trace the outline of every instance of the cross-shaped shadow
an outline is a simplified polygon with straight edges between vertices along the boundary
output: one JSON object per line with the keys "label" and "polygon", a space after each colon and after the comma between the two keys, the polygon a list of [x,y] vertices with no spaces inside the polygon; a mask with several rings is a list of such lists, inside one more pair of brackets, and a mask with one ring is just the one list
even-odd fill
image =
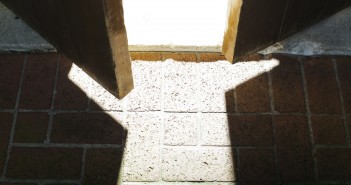
{"label": "cross-shaped shadow", "polygon": [[[1,55],[0,68],[1,89],[0,94],[1,123],[0,128],[1,132],[0,163],[2,176],[0,182],[33,182],[33,184],[40,182],[44,184],[52,183],[75,184],[116,184],[119,176],[123,154],[124,145],[128,131],[115,119],[120,116],[112,117],[96,103],[89,98],[89,89],[82,89],[69,79],[69,73],[73,70],[71,61],[62,56],[55,54],[44,54],[23,56],[19,55]],[[76,72],[76,78],[85,77]],[[85,84],[93,81],[85,80]],[[88,83],[85,87],[91,87]]]}
{"label": "cross-shaped shadow", "polygon": [[[201,180],[206,174],[223,175],[224,183],[227,179],[241,185],[258,184],[313,184],[333,182],[347,183],[350,179],[349,146],[350,141],[347,122],[342,110],[347,113],[351,110],[348,104],[341,108],[340,93],[344,95],[343,102],[350,102],[347,96],[350,64],[347,58],[343,61],[334,63],[328,59],[314,59],[299,61],[297,57],[281,56],[274,56],[277,60],[266,63],[262,61],[245,63],[246,67],[239,67],[242,71],[259,66],[260,73],[248,75],[249,71],[239,75],[240,83],[228,81],[230,88],[223,95],[226,106],[219,112],[211,112],[212,108],[217,109],[222,102],[210,98],[202,100],[212,103],[207,111],[200,112],[205,118],[202,122],[200,147],[211,147],[211,152],[194,156],[214,155],[202,159],[187,155],[196,154],[197,146],[184,146],[196,152],[168,154],[173,159],[162,158],[163,163],[170,162],[183,165],[182,161],[193,160],[202,167],[166,165],[169,174],[181,174],[183,178],[191,178]],[[115,185],[121,178],[122,162],[126,140],[132,129],[127,130],[123,122],[122,109],[117,102],[109,103],[104,96],[105,92],[69,60],[56,54],[45,54],[41,55],[0,55],[0,62],[0,134],[0,184],[108,184]],[[135,147],[128,152],[136,156],[128,161],[144,159],[143,152],[149,148],[135,148],[142,145],[133,145],[139,142],[153,142],[159,147],[160,141],[141,141],[154,138],[144,136],[142,132],[156,133],[157,127],[142,127],[147,120],[135,119],[138,123],[133,128],[141,127],[146,129],[139,132],[133,132],[135,137],[129,147]],[[161,161],[156,153],[152,159],[145,158],[145,164],[141,164],[138,168],[146,168],[139,171],[130,171],[136,175],[155,174],[154,166],[147,167],[148,161]],[[202,72],[211,74],[202,80],[211,88],[213,75],[209,68],[204,68]],[[218,158],[216,151],[226,147],[232,150],[230,157],[222,152]],[[174,172],[175,169],[194,169],[188,172],[196,174],[188,176],[182,172]],[[213,127],[205,125],[213,119]],[[229,164],[224,164],[219,159],[225,159]],[[343,88],[337,88],[339,79]],[[219,121],[223,116],[228,122]],[[224,77],[224,71],[217,74]],[[154,120],[153,125],[160,124]],[[231,167],[228,172],[224,168]],[[245,64],[238,63],[235,67]],[[335,73],[335,66],[339,73]]]}

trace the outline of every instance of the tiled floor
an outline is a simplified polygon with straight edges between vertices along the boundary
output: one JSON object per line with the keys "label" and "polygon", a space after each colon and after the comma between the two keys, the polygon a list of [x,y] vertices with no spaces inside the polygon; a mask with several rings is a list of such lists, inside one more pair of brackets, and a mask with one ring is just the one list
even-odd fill
{"label": "tiled floor", "polygon": [[[114,185],[118,181],[124,184],[190,184],[197,182],[220,185],[237,184],[241,185],[260,184],[329,184],[340,185],[351,184],[351,57],[334,57],[312,58],[281,56],[275,56],[269,60],[242,62],[231,65],[227,61],[208,62],[213,56],[204,56],[200,54],[171,54],[181,60],[198,61],[185,63],[168,60],[161,62],[133,61],[133,69],[136,88],[124,100],[117,100],[66,58],[53,53],[37,55],[0,55],[0,185],[64,185],[91,184]],[[149,54],[157,60],[169,58],[169,54],[156,55]],[[133,57],[146,57],[137,54]]]}

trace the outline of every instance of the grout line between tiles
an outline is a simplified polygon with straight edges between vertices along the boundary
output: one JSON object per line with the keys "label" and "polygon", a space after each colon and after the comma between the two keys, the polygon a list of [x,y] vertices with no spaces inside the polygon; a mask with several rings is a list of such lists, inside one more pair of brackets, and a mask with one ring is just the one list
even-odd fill
{"label": "grout line between tiles", "polygon": [[[128,105],[130,98],[130,96],[128,95],[122,100],[122,111],[117,111],[122,113],[122,128],[123,126],[125,130],[123,131],[122,138],[122,142],[121,140],[122,146],[120,147],[122,150],[122,158],[120,170],[120,174],[124,174],[124,166],[125,154],[128,136],[129,130],[127,123],[128,109]],[[131,65],[132,71],[133,69],[133,65],[134,61],[132,59],[131,61]],[[135,85],[134,74],[133,76],[133,71],[132,72],[134,85]],[[104,111],[104,113],[108,113],[110,111]],[[123,181],[123,178],[122,177],[118,179],[122,179],[120,180]]]}
{"label": "grout line between tiles", "polygon": [[19,104],[22,88],[23,83],[25,74],[25,70],[28,59],[28,55],[26,55],[24,59],[23,64],[19,86],[19,91],[18,89],[16,100],[15,111],[13,116],[13,120],[11,129],[9,141],[7,151],[7,153],[4,166],[3,165],[3,169],[4,167],[2,177],[6,177],[5,176],[7,172],[7,168],[10,157],[10,155],[13,144],[14,137],[16,125],[17,119],[18,110]]}
{"label": "grout line between tiles", "polygon": [[81,174],[80,185],[85,185],[83,184],[84,182],[85,169],[86,155],[87,150],[85,147],[83,150],[82,159]]}
{"label": "grout line between tiles", "polygon": [[165,56],[165,52],[161,52],[161,62],[164,62],[166,60]]}
{"label": "grout line between tiles", "polygon": [[304,93],[304,97],[305,101],[308,125],[309,132],[309,136],[311,148],[311,152],[313,160],[313,164],[314,170],[315,180],[319,181],[318,170],[316,155],[316,149],[314,145],[313,131],[312,127],[311,114],[308,95],[309,96],[307,85],[308,85],[307,82],[304,67],[303,62],[301,57],[299,57],[300,66],[302,81],[303,89]]}
{"label": "grout line between tiles", "polygon": [[[122,109],[123,119],[122,117],[123,123],[125,130],[123,133],[122,140],[122,146],[120,147],[122,150],[122,159],[121,163],[120,172],[119,174],[123,174],[120,176],[123,176],[124,172],[124,166],[125,154],[127,142],[128,133],[129,131],[127,123],[127,103],[129,99],[129,96],[125,96],[127,97],[123,99],[125,100],[122,100]],[[119,177],[118,179],[120,179],[117,181],[122,181],[123,183],[123,177]],[[87,149],[86,147],[85,149]],[[106,114],[106,111],[105,112]]]}
{"label": "grout line between tiles", "polygon": [[55,77],[53,90],[52,97],[51,105],[48,115],[49,113],[49,119],[47,133],[45,143],[50,143],[51,134],[53,121],[53,118],[55,114],[54,109],[55,99],[57,87],[58,79],[59,68],[61,59],[61,55],[58,55],[58,57],[57,61]]}
{"label": "grout line between tiles", "polygon": [[7,113],[13,113],[16,111],[13,109],[3,109],[1,110],[0,111],[0,112]]}
{"label": "grout line between tiles", "polygon": [[15,133],[17,118],[19,102],[21,97],[22,87],[22,86],[24,79],[25,72],[26,66],[28,60],[28,56],[27,54],[24,58],[22,71],[21,74],[21,79],[20,81],[16,99],[15,111],[13,117],[12,125],[10,135],[9,143],[7,149],[7,153],[4,166],[3,168],[4,168],[3,172],[2,177],[5,177],[7,170],[8,163],[10,158],[10,155],[12,147],[14,137]]}
{"label": "grout line between tiles", "polygon": [[[154,181],[150,181],[144,180],[146,181],[133,181],[123,182],[123,185],[201,185],[199,184],[208,185],[240,185],[232,181],[199,181],[195,180],[191,181],[175,181],[177,180],[161,181],[163,182],[158,181],[152,182]],[[307,184],[310,185],[312,184]]]}
{"label": "grout line between tiles", "polygon": [[237,96],[237,92],[235,87],[233,91],[234,103],[234,112],[236,113],[240,111],[238,111]]}
{"label": "grout line between tiles", "polygon": [[[92,106],[92,102],[94,102],[93,99],[93,90],[94,92],[93,88],[94,80],[90,78],[89,77],[89,82],[88,82],[89,84],[87,96],[88,98],[86,108],[87,111],[89,111],[93,109]],[[104,108],[102,108],[103,110],[104,112]]]}
{"label": "grout line between tiles", "polygon": [[197,109],[196,116],[196,127],[197,133],[196,131],[197,137],[197,141],[196,146],[201,146],[202,136],[202,124],[201,119],[202,115],[201,110],[202,105],[200,96],[201,92],[200,93],[201,76],[200,78],[201,70],[201,65],[202,64],[198,63],[193,64],[196,66],[196,102]]}
{"label": "grout line between tiles", "polygon": [[315,148],[322,149],[340,149],[340,148],[344,149],[348,148],[351,149],[351,146],[343,145],[322,145],[319,144],[315,145]]}
{"label": "grout line between tiles", "polygon": [[162,79],[161,96],[162,99],[161,104],[161,116],[162,114],[161,121],[161,127],[159,152],[160,157],[159,158],[159,165],[160,173],[159,181],[162,182],[163,182],[163,167],[162,163],[163,157],[163,152],[165,144],[164,145],[165,129],[165,107],[165,91],[166,93],[165,86],[165,67],[166,63],[164,58],[164,54],[162,52],[162,57],[163,61],[161,64],[161,75]]}
{"label": "grout line between tiles", "polygon": [[[236,177],[235,180],[237,182],[240,184],[241,179],[240,176],[240,162],[241,164],[240,157],[240,150],[237,146],[237,148],[232,149],[232,151],[235,151],[236,159],[235,164],[233,164],[234,168],[236,167],[236,169],[233,169],[233,173],[234,172]],[[234,159],[234,156],[233,157]]]}
{"label": "grout line between tiles", "polygon": [[123,145],[121,144],[76,144],[58,143],[46,143],[48,144],[42,143],[13,143],[12,145],[16,147],[36,148],[46,147],[47,148],[74,148],[93,149],[101,149],[108,148],[119,149],[123,147]]}
{"label": "grout line between tiles", "polygon": [[339,77],[338,68],[336,63],[336,59],[334,57],[333,60],[333,65],[336,79],[338,91],[339,91],[339,98],[340,100],[342,113],[343,117],[344,129],[346,138],[346,142],[348,146],[351,146],[351,142],[349,130],[347,121],[347,117],[345,109],[345,104],[343,96],[342,89]]}
{"label": "grout line between tiles", "polygon": [[[235,116],[256,115],[281,115],[290,116],[288,115],[295,116],[307,116],[307,114],[303,113],[297,113],[299,112],[293,113],[283,113],[273,112],[275,113],[269,112],[252,112],[254,113],[248,112],[233,113],[227,112],[209,112],[205,111],[200,113],[213,114],[226,114]],[[122,113],[125,111],[115,110],[109,110],[97,111],[77,110],[55,110],[54,113],[88,113],[92,114],[101,113]],[[191,111],[187,112],[179,111],[165,111],[159,110],[161,111],[128,111],[128,113],[152,114],[159,113],[174,113],[185,114],[189,114],[191,113],[195,114],[198,112]],[[25,112],[32,113],[30,112],[37,113],[47,113],[51,111],[49,109],[43,110],[40,109],[36,110],[23,109],[19,109],[18,112]],[[314,116],[333,116],[343,118],[343,116],[339,114],[332,114],[324,113],[312,114],[312,113],[309,115]],[[16,111],[13,109],[10,110],[8,109],[4,110],[0,110],[0,112],[6,112],[13,113]],[[346,116],[351,116],[350,114],[346,114]]]}
{"label": "grout line between tiles", "polygon": [[275,112],[274,101],[273,97],[273,93],[272,78],[271,73],[269,70],[267,73],[268,87],[269,87],[268,91],[269,89],[270,106],[271,112],[273,115]]}
{"label": "grout line between tiles", "polygon": [[270,71],[267,71],[267,76],[269,91],[270,104],[271,112],[273,115],[274,116],[271,116],[272,129],[273,133],[273,148],[275,164],[275,170],[276,180],[277,184],[280,184],[281,182],[279,174],[278,157],[277,150],[276,137],[276,130],[274,120],[275,109],[274,104],[274,98],[273,89],[272,76]]}
{"label": "grout line between tiles", "polygon": [[56,184],[58,183],[63,185],[66,184],[75,184],[80,182],[76,180],[67,180],[47,179],[43,180],[41,179],[28,179],[24,180],[20,179],[6,179],[4,180],[0,180],[0,183],[8,183],[12,184],[13,183],[18,184],[16,183],[33,184],[31,183],[36,184],[44,185],[51,184]]}
{"label": "grout line between tiles", "polygon": [[200,60],[200,56],[199,52],[195,52],[196,59],[196,63],[200,63],[201,61]]}
{"label": "grout line between tiles", "polygon": [[226,145],[205,145],[199,146],[194,148],[194,146],[186,145],[177,145],[167,146],[168,145],[164,146],[166,149],[174,149],[191,150],[199,150],[210,149],[225,148],[229,148],[233,149],[233,152],[236,149],[273,149],[273,146],[268,146],[270,145],[264,146],[259,146],[255,145],[247,146]]}

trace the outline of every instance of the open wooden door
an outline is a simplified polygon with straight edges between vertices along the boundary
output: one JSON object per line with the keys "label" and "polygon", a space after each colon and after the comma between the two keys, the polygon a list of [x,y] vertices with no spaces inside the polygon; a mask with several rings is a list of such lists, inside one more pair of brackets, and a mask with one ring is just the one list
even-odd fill
{"label": "open wooden door", "polygon": [[124,24],[122,0],[0,0],[6,6],[19,16],[29,25],[46,39],[61,52],[72,60],[111,93],[121,99],[133,89],[133,83],[126,31]]}
{"label": "open wooden door", "polygon": [[287,37],[296,32],[331,15],[344,8],[351,5],[351,0],[228,0],[228,21],[226,31],[223,42],[222,49],[223,53],[229,61],[233,62],[237,61],[241,58],[251,54]]}

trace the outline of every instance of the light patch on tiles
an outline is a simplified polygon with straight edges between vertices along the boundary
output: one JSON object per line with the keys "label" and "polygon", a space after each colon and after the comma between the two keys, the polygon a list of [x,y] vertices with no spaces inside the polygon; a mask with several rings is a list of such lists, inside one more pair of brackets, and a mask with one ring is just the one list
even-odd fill
{"label": "light patch on tiles", "polygon": [[279,61],[275,59],[270,60],[253,61],[243,62],[238,62],[233,65],[226,61],[219,61],[215,63],[201,63],[200,72],[200,85],[199,89],[200,93],[200,102],[199,108],[201,112],[227,112],[225,94],[228,91],[233,89],[239,85],[262,74],[271,70],[279,65]]}
{"label": "light patch on tiles", "polygon": [[92,78],[88,75],[80,68],[77,65],[73,64],[70,70],[70,71],[67,76],[69,80],[70,80],[78,87],[84,92],[86,93],[89,98],[90,96],[90,90]]}
{"label": "light patch on tiles", "polygon": [[111,95],[74,64],[68,75],[69,79],[90,96],[91,104],[96,104],[100,107],[127,130],[122,168],[123,180],[126,184],[151,184],[160,182],[167,184],[176,181],[219,181],[208,184],[227,184],[235,181],[235,162],[236,154],[232,152],[231,147],[226,106],[225,93],[250,80],[277,67],[280,63],[277,59],[241,62],[232,65],[228,61],[206,62],[178,62],[170,59],[163,62],[132,61],[132,65],[136,86],[130,95],[126,96],[123,100],[119,100]]}

